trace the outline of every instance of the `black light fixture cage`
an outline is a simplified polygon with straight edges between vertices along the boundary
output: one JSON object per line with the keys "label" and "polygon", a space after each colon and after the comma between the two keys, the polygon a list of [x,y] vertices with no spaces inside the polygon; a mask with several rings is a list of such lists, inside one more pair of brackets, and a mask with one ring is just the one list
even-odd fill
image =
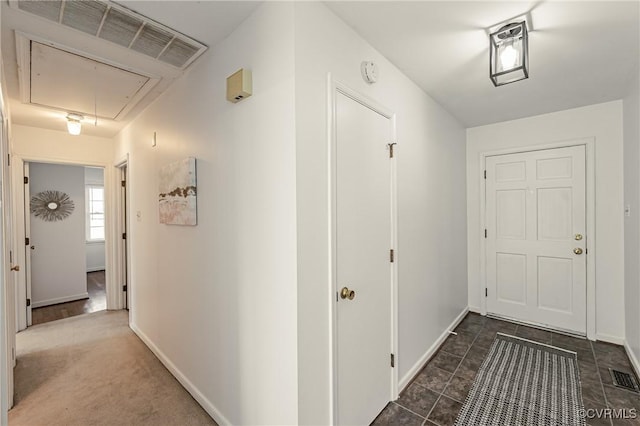
{"label": "black light fixture cage", "polygon": [[[495,87],[500,86],[518,81],[529,77],[528,40],[528,34],[526,21],[506,24],[496,31],[490,34],[490,78]],[[517,54],[513,66],[508,68],[504,68],[501,57],[508,45],[517,50]]]}

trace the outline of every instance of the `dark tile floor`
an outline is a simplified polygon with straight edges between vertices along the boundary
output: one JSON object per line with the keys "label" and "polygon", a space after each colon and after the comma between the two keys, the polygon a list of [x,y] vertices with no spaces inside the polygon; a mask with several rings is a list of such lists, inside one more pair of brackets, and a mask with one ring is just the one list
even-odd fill
{"label": "dark tile floor", "polygon": [[622,346],[576,338],[489,318],[470,312],[456,329],[457,336],[451,335],[436,354],[400,395],[398,400],[390,403],[376,419],[373,425],[453,425],[471,387],[475,376],[497,333],[501,332],[552,345],[577,352],[583,399],[586,408],[637,409],[638,419],[587,419],[587,424],[592,426],[609,425],[640,425],[640,394],[624,390],[613,386],[608,367],[632,373],[631,364]]}
{"label": "dark tile floor", "polygon": [[87,291],[89,294],[89,298],[70,302],[63,303],[32,309],[32,325],[36,325],[73,316],[105,310],[106,306],[105,271],[87,272]]}

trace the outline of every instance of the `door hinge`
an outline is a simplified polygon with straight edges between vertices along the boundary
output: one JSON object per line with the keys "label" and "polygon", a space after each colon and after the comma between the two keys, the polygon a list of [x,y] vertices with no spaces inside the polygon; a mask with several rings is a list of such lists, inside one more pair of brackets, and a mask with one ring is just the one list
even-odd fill
{"label": "door hinge", "polygon": [[126,186],[126,181],[122,180],[124,181],[121,181],[121,186],[124,187]]}
{"label": "door hinge", "polygon": [[26,305],[27,307],[31,306],[31,300],[32,299],[28,298],[26,300]]}
{"label": "door hinge", "polygon": [[8,160],[7,165],[10,166],[10,154],[7,154],[7,156]]}
{"label": "door hinge", "polygon": [[25,238],[25,245],[29,246],[28,245],[30,244],[30,240],[27,236],[27,238]]}
{"label": "door hinge", "polygon": [[484,230],[484,237],[487,238],[488,233],[486,227]]}
{"label": "door hinge", "polygon": [[122,292],[127,292],[127,287],[128,289],[127,285],[123,285],[122,290],[124,291]]}
{"label": "door hinge", "polygon": [[485,288],[485,297],[488,297],[488,290],[489,289]]}
{"label": "door hinge", "polygon": [[126,240],[126,235],[127,237],[126,233],[123,233],[122,235],[122,239],[125,240]]}
{"label": "door hinge", "polygon": [[29,179],[26,175],[23,180],[24,182],[24,184],[28,184],[29,183]]}
{"label": "door hinge", "polygon": [[392,158],[394,157],[394,145],[396,145],[396,143],[390,143],[389,145],[388,143],[389,149],[389,157]]}
{"label": "door hinge", "polygon": [[485,169],[484,171],[484,179],[488,178],[487,177],[487,173]]}
{"label": "door hinge", "polygon": [[394,251],[392,248],[390,251],[390,262],[393,263],[394,261]]}
{"label": "door hinge", "polygon": [[9,252],[10,263],[13,263],[13,255],[11,249]]}
{"label": "door hinge", "polygon": [[391,354],[390,355],[390,361],[391,367],[395,367],[395,357],[393,353]]}

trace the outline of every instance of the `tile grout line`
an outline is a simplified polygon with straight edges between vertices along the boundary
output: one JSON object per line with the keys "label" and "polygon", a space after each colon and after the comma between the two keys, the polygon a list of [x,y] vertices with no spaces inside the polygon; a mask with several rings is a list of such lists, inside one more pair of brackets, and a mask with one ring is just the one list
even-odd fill
{"label": "tile grout line", "polygon": [[[479,332],[477,332],[468,349],[467,349],[462,357],[460,362],[443,388],[441,392],[438,396],[432,407],[425,418],[425,423],[442,397],[443,396],[448,397],[444,393],[453,378],[460,367],[462,363],[465,359],[471,348],[479,336],[480,332],[484,330],[486,322],[486,316],[485,320]],[[438,424],[432,420],[428,420],[433,423]],[[444,351],[445,353],[449,352]]]}
{"label": "tile grout line", "polygon": [[400,404],[395,401],[392,401],[390,402],[405,410],[421,418],[426,420],[426,418],[419,414],[404,406]]}

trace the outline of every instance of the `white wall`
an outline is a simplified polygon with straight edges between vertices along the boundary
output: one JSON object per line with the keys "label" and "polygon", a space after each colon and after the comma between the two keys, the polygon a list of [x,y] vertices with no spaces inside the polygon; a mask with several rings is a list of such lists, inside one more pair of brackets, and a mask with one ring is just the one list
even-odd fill
{"label": "white wall", "polygon": [[66,193],[75,205],[73,212],[64,220],[51,222],[45,221],[31,213],[30,218],[31,229],[30,243],[35,249],[31,251],[31,270],[32,308],[81,299],[88,297],[86,283],[85,230],[85,200],[84,167],[37,163],[30,163],[29,172],[29,186],[32,197],[42,191],[55,190]]}
{"label": "white wall", "polygon": [[[86,241],[86,271],[89,272],[105,270],[105,241]],[[89,167],[85,167],[85,185],[99,185],[104,186],[104,168]]]}
{"label": "white wall", "polygon": [[596,228],[596,335],[598,339],[621,343],[624,339],[624,262],[623,209],[622,101],[616,101],[596,105],[467,129],[467,164],[468,248],[469,306],[478,311],[481,305],[480,256],[481,233],[480,224],[480,186],[482,175],[479,165],[480,153],[514,147],[533,147],[537,145],[588,137],[595,137],[596,210],[595,214]]}
{"label": "white wall", "polygon": [[12,155],[29,160],[66,163],[72,163],[90,165],[98,165],[111,164],[113,160],[113,141],[110,139],[84,135],[73,136],[64,132],[13,124],[11,141]]}
{"label": "white wall", "polygon": [[[333,77],[397,113],[397,145],[399,244],[397,248],[399,275],[399,342],[398,365],[400,379],[406,377],[451,323],[467,306],[466,259],[465,130],[450,115],[322,4],[301,2],[295,4],[296,104],[298,239],[298,305],[299,423],[304,424],[330,424],[330,323],[329,312],[331,300],[328,255],[328,191],[326,110],[327,106],[327,73],[331,72]],[[379,83],[367,85],[360,76],[360,62],[371,59],[379,65]]]}
{"label": "white wall", "polygon": [[[8,425],[7,411],[13,404],[13,374],[14,358],[11,354],[15,353],[15,292],[14,273],[6,268],[8,251],[14,248],[11,236],[11,220],[10,173],[3,160],[1,169],[2,191],[2,225],[2,265],[0,265],[0,307],[2,311],[0,315],[0,425]],[[8,126],[9,112],[6,102],[6,86],[3,61],[0,57],[0,109],[3,121],[0,126],[2,133],[0,137],[0,158],[4,159],[9,152],[9,144],[7,138],[9,130]]]}
{"label": "white wall", "polygon": [[623,100],[624,140],[624,203],[629,206],[631,210],[630,215],[624,219],[625,245],[625,299],[626,305],[625,314],[626,336],[627,348],[630,353],[630,357],[634,362],[636,370],[640,375],[640,309],[640,248],[640,135],[639,78],[635,77],[628,94]]}
{"label": "white wall", "polygon": [[[129,153],[131,276],[131,326],[156,353],[209,413],[220,423],[245,424],[297,424],[297,377],[295,154],[293,32],[293,3],[265,2],[223,42],[209,50],[191,70],[117,136],[117,160]],[[197,158],[198,225],[193,227],[161,225],[158,218],[158,168],[189,156]],[[226,77],[243,67],[253,71],[253,95],[236,105],[226,101]],[[157,148],[150,147],[154,130],[157,134]]]}
{"label": "white wall", "polygon": [[[12,132],[10,138],[12,166],[12,182],[14,233],[13,238],[15,247],[22,248],[25,236],[24,229],[24,206],[22,176],[23,161],[29,161],[53,163],[98,166],[104,167],[105,179],[105,189],[108,195],[112,186],[114,143],[111,139],[83,135],[73,136],[65,132],[20,125],[12,124],[11,128]],[[23,302],[26,298],[25,271],[23,267],[16,275],[16,300],[17,304],[16,315],[17,330],[22,330],[26,328],[26,308]],[[120,307],[118,302],[120,294],[117,290],[118,286],[117,282],[111,277],[111,272],[106,270],[107,304],[107,309],[116,309]],[[114,211],[110,211],[114,206],[108,203],[107,208],[107,236],[112,228],[111,223],[116,216]],[[25,265],[25,250],[18,249],[14,254],[19,265]],[[110,256],[109,241],[106,241],[105,251],[108,265]]]}

